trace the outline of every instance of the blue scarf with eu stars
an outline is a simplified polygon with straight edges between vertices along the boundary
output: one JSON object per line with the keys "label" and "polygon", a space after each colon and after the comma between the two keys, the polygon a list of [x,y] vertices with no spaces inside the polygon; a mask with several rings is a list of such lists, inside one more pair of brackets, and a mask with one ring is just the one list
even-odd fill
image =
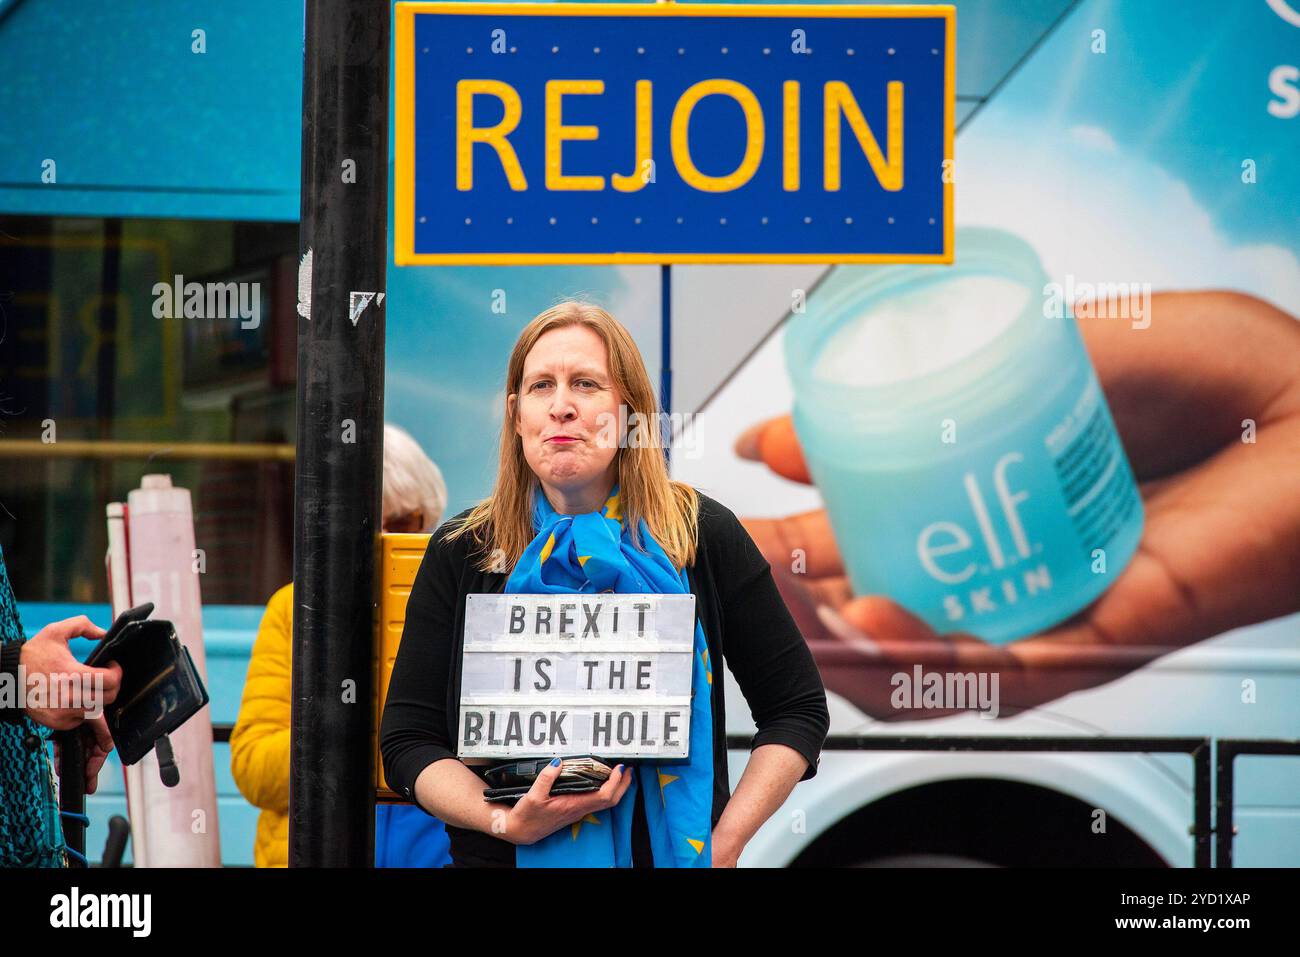
{"label": "blue scarf with eu stars", "polygon": [[[530,845],[516,846],[517,867],[632,867],[631,835],[634,810],[642,792],[655,867],[711,867],[711,817],[713,794],[713,758],[711,701],[712,671],[704,633],[697,614],[695,627],[688,759],[647,759],[625,763],[633,778],[625,794],[615,807],[599,811]],[[631,593],[686,594],[691,591],[685,569],[677,571],[642,519],[638,525],[644,552],[635,547],[623,523],[617,483],[600,511],[576,515],[557,514],[540,487],[534,487],[533,526],[537,533],[508,579],[504,592],[516,594],[569,593]]]}

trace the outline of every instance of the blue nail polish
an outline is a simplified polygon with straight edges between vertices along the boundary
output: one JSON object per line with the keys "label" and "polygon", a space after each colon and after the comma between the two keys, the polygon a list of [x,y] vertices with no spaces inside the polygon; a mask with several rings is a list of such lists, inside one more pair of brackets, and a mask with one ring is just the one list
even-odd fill
{"label": "blue nail polish", "polygon": [[551,767],[557,767],[561,765],[563,759],[556,757],[551,763]]}

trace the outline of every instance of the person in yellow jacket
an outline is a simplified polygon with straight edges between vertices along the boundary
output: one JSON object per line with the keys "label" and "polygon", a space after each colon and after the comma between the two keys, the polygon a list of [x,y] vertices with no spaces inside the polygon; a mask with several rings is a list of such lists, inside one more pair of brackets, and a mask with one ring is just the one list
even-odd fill
{"label": "person in yellow jacket", "polygon": [[[232,774],[236,784],[249,803],[261,808],[254,846],[254,862],[257,867],[286,867],[288,862],[288,819],[290,746],[293,585],[288,583],[269,599],[251,654],[239,715],[230,740]],[[440,471],[408,433],[390,424],[384,426],[382,530],[394,532],[427,532],[437,527],[446,508],[447,489]],[[376,864],[380,866],[434,865],[445,853],[446,840],[441,824],[416,807],[376,808]]]}

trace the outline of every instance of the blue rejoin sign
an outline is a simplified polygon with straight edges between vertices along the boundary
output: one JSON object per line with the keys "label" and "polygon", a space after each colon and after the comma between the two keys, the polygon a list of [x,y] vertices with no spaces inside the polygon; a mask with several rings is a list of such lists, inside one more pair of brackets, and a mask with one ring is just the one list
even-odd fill
{"label": "blue rejoin sign", "polygon": [[552,4],[398,3],[397,8],[395,255],[397,264],[608,262],[951,262],[954,23],[953,7]]}

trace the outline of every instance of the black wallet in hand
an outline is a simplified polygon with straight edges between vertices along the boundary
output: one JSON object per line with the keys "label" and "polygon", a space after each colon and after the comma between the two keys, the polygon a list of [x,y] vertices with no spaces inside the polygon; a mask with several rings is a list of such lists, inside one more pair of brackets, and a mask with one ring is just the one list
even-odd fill
{"label": "black wallet in hand", "polygon": [[[513,803],[529,791],[538,774],[551,763],[553,757],[512,761],[496,765],[483,772],[484,780],[491,786],[482,793],[486,801]],[[599,790],[611,772],[611,768],[596,758],[588,756],[564,759],[559,776],[550,788],[550,794],[583,793]]]}
{"label": "black wallet in hand", "polygon": [[208,695],[188,651],[180,641],[172,623],[164,620],[146,620],[154,606],[148,602],[121,614],[86,661],[87,666],[102,667],[114,661],[122,667],[122,681],[114,702],[103,707],[108,726],[123,765],[133,765],[150,752],[159,741],[178,728],[208,703]]}

